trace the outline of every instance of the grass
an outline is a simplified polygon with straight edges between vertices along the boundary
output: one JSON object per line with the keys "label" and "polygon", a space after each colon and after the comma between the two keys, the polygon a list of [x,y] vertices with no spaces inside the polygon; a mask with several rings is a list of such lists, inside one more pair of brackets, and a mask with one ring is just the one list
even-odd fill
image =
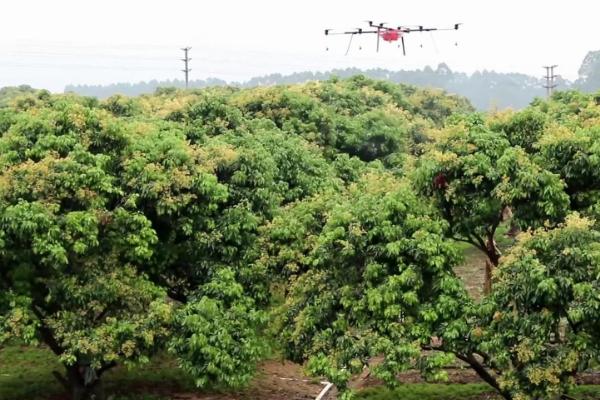
{"label": "grass", "polygon": [[395,389],[389,389],[382,387],[376,387],[365,389],[358,394],[357,398],[361,400],[456,400],[471,399],[491,392],[488,386],[481,384],[437,384],[419,383],[417,384],[409,384],[400,386]]}
{"label": "grass", "polygon": [[[55,370],[62,372],[62,366],[48,349],[41,347],[26,347],[13,344],[0,348],[0,400],[39,400],[51,398],[64,393],[63,389],[56,381],[51,372]],[[153,359],[150,364],[131,368],[120,367],[105,373],[104,382],[107,392],[116,394],[115,400],[156,400],[169,399],[164,395],[173,391],[184,391],[193,392],[193,382],[176,365],[173,359],[165,355],[159,355]]]}
{"label": "grass", "polygon": [[44,349],[33,348],[14,345],[10,345],[0,349],[0,399],[5,400],[36,399],[40,399],[46,396],[56,394],[61,392],[60,387],[51,374],[52,370],[60,370],[61,366],[56,360],[52,353]]}
{"label": "grass", "polygon": [[[356,397],[360,400],[459,400],[502,399],[493,393],[487,385],[481,384],[428,384],[411,384],[403,385],[393,390],[382,387],[375,387],[366,389],[360,392]],[[596,400],[600,399],[600,385],[577,386],[570,395],[579,400]]]}

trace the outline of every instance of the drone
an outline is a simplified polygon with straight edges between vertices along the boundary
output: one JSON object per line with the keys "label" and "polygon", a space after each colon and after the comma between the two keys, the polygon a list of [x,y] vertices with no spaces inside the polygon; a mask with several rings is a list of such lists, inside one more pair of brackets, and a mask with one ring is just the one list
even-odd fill
{"label": "drone", "polygon": [[391,43],[400,40],[404,57],[406,54],[406,49],[404,35],[409,33],[416,32],[449,31],[454,31],[459,29],[461,23],[456,23],[453,27],[447,28],[442,28],[418,26],[404,26],[390,27],[385,23],[374,24],[373,21],[366,21],[368,24],[368,29],[358,28],[352,31],[337,32],[331,29],[325,29],[325,35],[351,35],[346,55],[348,54],[353,39],[355,35],[372,34],[376,34],[377,42],[376,47],[376,51],[379,52],[380,44],[380,40]]}

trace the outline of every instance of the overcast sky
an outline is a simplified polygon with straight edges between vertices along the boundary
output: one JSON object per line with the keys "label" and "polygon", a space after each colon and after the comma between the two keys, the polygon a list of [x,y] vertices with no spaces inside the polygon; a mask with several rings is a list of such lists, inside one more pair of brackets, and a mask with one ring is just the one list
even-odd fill
{"label": "overcast sky", "polygon": [[[558,73],[568,79],[576,79],[579,65],[588,51],[600,49],[600,3],[596,0],[545,1],[537,0],[419,0],[407,1],[305,0],[301,1],[247,0],[194,1],[190,0],[3,0],[0,4],[0,86],[26,84],[61,92],[66,84],[89,84],[182,78],[181,46],[191,46],[191,79],[216,77],[228,80],[244,80],[258,75],[348,67],[402,69],[413,69],[445,62],[454,70],[469,72],[486,69],[504,72],[520,72],[538,76],[543,74],[542,64],[559,64]],[[375,53],[375,36],[355,37],[348,55],[344,56],[350,38],[338,36],[325,39],[324,28],[347,29],[363,26],[368,19],[399,25],[424,25],[444,27],[460,22],[465,23],[458,32],[440,32],[432,35],[414,33],[407,36],[407,56],[403,57],[395,44],[382,46],[381,53]]]}

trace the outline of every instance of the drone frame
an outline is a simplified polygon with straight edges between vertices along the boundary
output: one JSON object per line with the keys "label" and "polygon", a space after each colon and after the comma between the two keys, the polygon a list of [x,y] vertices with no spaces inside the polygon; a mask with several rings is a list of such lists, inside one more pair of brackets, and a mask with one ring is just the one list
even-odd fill
{"label": "drone frame", "polygon": [[426,27],[421,25],[412,27],[406,26],[390,27],[385,23],[374,24],[373,21],[366,21],[368,24],[368,29],[358,28],[352,31],[335,32],[331,29],[325,29],[324,32],[326,36],[333,35],[351,35],[350,41],[346,54],[348,54],[354,35],[371,34],[377,34],[376,51],[379,52],[381,35],[386,31],[394,31],[398,32],[402,47],[403,55],[406,56],[406,48],[403,34],[414,32],[418,32],[447,31],[458,30],[462,23],[457,23],[451,28],[446,28]]}

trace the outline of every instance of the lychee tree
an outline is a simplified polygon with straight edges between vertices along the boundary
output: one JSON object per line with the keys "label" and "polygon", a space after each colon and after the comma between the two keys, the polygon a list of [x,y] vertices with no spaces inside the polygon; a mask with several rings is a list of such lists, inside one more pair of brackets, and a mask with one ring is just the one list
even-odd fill
{"label": "lychee tree", "polygon": [[522,228],[542,226],[546,221],[559,222],[566,214],[569,208],[569,199],[564,190],[564,184],[558,175],[540,166],[520,147],[513,147],[504,133],[491,131],[479,115],[465,117],[456,117],[437,136],[427,151],[417,161],[417,166],[413,176],[414,182],[420,193],[430,198],[450,227],[450,237],[456,240],[469,243],[485,253],[489,260],[486,270],[485,292],[489,292],[491,287],[491,271],[499,264],[501,253],[496,243],[496,235],[498,228],[505,218],[507,211],[511,210],[513,221]]}
{"label": "lychee tree", "polygon": [[492,294],[478,304],[466,309],[461,336],[442,336],[442,350],[452,352],[464,359],[506,399],[524,399],[555,398],[566,395],[574,384],[576,375],[595,365],[599,356],[600,284],[600,232],[594,229],[592,221],[574,214],[567,217],[566,222],[553,229],[542,229],[520,234],[517,243],[504,258],[496,274],[496,282]]}
{"label": "lychee tree", "polygon": [[[71,102],[59,102],[53,107],[18,115],[1,136],[0,234],[0,340],[18,339],[30,343],[42,342],[57,355],[65,367],[65,374],[55,373],[74,399],[103,398],[101,379],[104,372],[120,363],[144,363],[152,353],[163,345],[170,330],[173,308],[166,300],[166,292],[143,273],[143,266],[153,257],[153,247],[158,239],[150,221],[131,203],[119,184],[117,167],[119,155],[126,140],[110,126],[102,112]],[[105,148],[105,153],[95,152],[95,146]]]}

